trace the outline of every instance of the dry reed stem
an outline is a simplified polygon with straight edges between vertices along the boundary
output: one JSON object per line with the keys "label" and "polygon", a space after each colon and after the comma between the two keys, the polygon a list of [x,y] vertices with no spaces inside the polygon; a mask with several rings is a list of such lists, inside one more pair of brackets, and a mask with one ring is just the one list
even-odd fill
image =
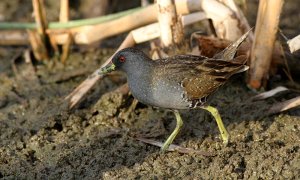
{"label": "dry reed stem", "polygon": [[65,44],[62,45],[62,53],[60,59],[62,63],[66,63],[65,62],[68,57],[70,49],[70,45],[71,46],[73,41],[72,36],[70,33],[65,35],[67,35],[67,42],[66,40]]}
{"label": "dry reed stem", "polygon": [[[141,10],[130,15],[125,16],[111,21],[102,23],[97,25],[90,25],[74,28],[68,29],[74,37],[74,42],[77,44],[89,44],[99,40],[125,32],[141,26],[156,22],[157,18],[157,5],[149,5],[149,6]],[[233,41],[235,41],[239,36],[243,34],[237,25],[238,23],[237,19],[234,18],[234,12],[227,7],[221,3],[214,0],[207,0],[203,1],[195,0],[175,0],[176,8],[177,13],[182,15],[197,11],[203,11],[207,18],[211,18],[215,27],[217,31],[218,37],[227,39]],[[67,38],[61,35],[70,32],[65,29],[47,29],[46,32],[55,38],[57,43],[64,44]],[[18,41],[24,41],[25,44],[28,40],[23,38]],[[233,33],[226,33],[231,32]]]}
{"label": "dry reed stem", "polygon": [[[241,10],[236,4],[234,1],[235,0],[218,0],[223,3],[228,7],[235,13],[237,21],[239,21],[238,26],[238,28],[242,30],[243,34],[244,33],[250,30],[250,26],[247,19],[246,18]],[[254,39],[254,35],[253,32],[250,32],[247,39],[251,41],[249,42],[252,43]]]}
{"label": "dry reed stem", "polygon": [[36,21],[37,29],[38,33],[42,36],[45,36],[45,30],[47,29],[47,25],[46,16],[43,3],[43,0],[32,0],[33,7],[35,20]]}
{"label": "dry reed stem", "polygon": [[192,13],[181,17],[182,25],[185,26],[198,22],[209,18],[207,16],[204,12],[194,12],[196,13]]}
{"label": "dry reed stem", "polygon": [[[137,44],[140,43],[155,39],[156,37],[157,39],[160,35],[160,30],[159,23],[155,23],[148,25],[131,31],[134,39]],[[207,19],[206,14],[203,12],[197,12],[183,16],[182,17],[181,19],[183,26],[186,26],[194,23],[200,21]]]}
{"label": "dry reed stem", "polygon": [[285,111],[298,106],[300,105],[300,96],[296,97],[286,101],[278,103],[274,105],[268,110],[267,114],[274,114]]}
{"label": "dry reed stem", "polygon": [[300,35],[297,36],[292,39],[287,41],[287,43],[291,52],[292,53],[293,53],[298,50],[300,49]]}
{"label": "dry reed stem", "polygon": [[279,19],[283,3],[283,0],[271,0],[273,1],[265,0],[261,0],[259,4],[259,8],[255,31],[255,37],[254,42],[252,46],[251,56],[251,60],[248,83],[251,88],[257,89],[261,87],[265,83],[268,78],[268,75],[271,62],[271,58],[275,42],[276,36],[278,29]]}
{"label": "dry reed stem", "polygon": [[[167,150],[168,151],[176,151],[181,153],[194,154],[202,155],[207,157],[211,157],[216,155],[213,153],[207,152],[196,150],[189,148],[184,147],[172,144],[171,144]],[[141,138],[142,137],[137,137],[136,139],[145,143],[153,145],[158,147],[162,147],[163,145],[163,143],[161,142],[149,139]]]}
{"label": "dry reed stem", "polygon": [[60,22],[68,22],[69,20],[69,0],[60,0],[61,4],[60,2],[60,14],[59,18]]}
{"label": "dry reed stem", "polygon": [[144,9],[140,11],[124,17],[97,25],[87,26],[75,28],[72,29],[72,33],[74,34],[74,39],[76,43],[83,44],[87,44],[92,43],[105,38],[125,32],[144,25],[152,23],[156,21],[156,15],[155,10],[156,6],[151,5],[153,6],[149,6]]}
{"label": "dry reed stem", "polygon": [[43,0],[32,0],[33,7],[35,18],[36,23],[37,27],[37,30],[39,37],[32,31],[28,30],[27,32],[31,32],[29,35],[29,39],[34,52],[35,58],[38,60],[49,59],[48,52],[46,46],[46,33],[47,25],[46,16],[44,8]]}
{"label": "dry reed stem", "polygon": [[273,89],[259,94],[251,98],[251,100],[259,100],[266,99],[275,95],[281,92],[289,90],[289,89],[283,86],[279,86]]}
{"label": "dry reed stem", "polygon": [[[94,42],[104,38],[128,31],[141,26],[155,22],[157,18],[157,5],[151,5],[146,8],[140,11],[124,17],[108,22],[97,25],[90,26],[86,26],[72,29],[75,37],[75,42],[81,44],[86,44]],[[243,33],[241,31],[238,27],[239,22],[234,17],[234,12],[224,5],[220,3],[215,0],[207,0],[203,1],[195,0],[178,0],[175,1],[177,13],[180,14],[187,14],[196,11],[202,10],[206,13],[207,17],[212,19],[216,30],[217,30],[218,37],[227,39],[233,41],[237,40]],[[111,31],[107,31],[108,28]]]}
{"label": "dry reed stem", "polygon": [[56,41],[56,37],[55,39],[53,35],[52,37],[50,33],[49,35],[49,40],[50,44],[54,51],[56,55],[59,55],[60,54],[58,44]]}
{"label": "dry reed stem", "polygon": [[157,0],[158,14],[158,21],[160,29],[160,36],[161,42],[164,47],[168,47],[172,45],[178,45],[182,43],[183,41],[183,28],[181,22],[178,17],[177,14],[175,5],[173,0]]}
{"label": "dry reed stem", "polygon": [[235,16],[235,13],[229,8],[223,4],[215,0],[201,0],[200,3],[201,7],[206,14],[208,18],[212,19],[212,21],[218,37],[224,39],[226,39],[232,41],[236,41],[243,33],[239,27],[239,22]]}
{"label": "dry reed stem", "polygon": [[27,33],[25,32],[27,31],[13,30],[1,30],[0,33],[0,45],[27,45],[29,42],[29,38]]}
{"label": "dry reed stem", "polygon": [[[61,38],[66,39],[65,43],[62,46],[62,54],[60,58],[61,62],[64,63],[68,57],[70,47],[73,41],[72,40],[72,35],[70,32],[61,36]],[[60,16],[59,18],[60,22],[68,22],[69,20],[69,0],[61,0],[60,9]]]}
{"label": "dry reed stem", "polygon": [[[107,37],[131,30],[137,27],[155,22],[157,18],[157,5],[151,5],[146,8],[140,11],[124,17],[108,22],[97,25],[90,26],[86,26],[72,29],[72,33],[74,33],[75,38],[75,42],[81,44],[86,44],[94,42]],[[219,37],[224,38],[231,40],[235,40],[239,38],[238,34],[242,35],[242,33],[237,26],[238,22],[234,17],[234,13],[228,8],[222,4],[214,0],[207,0],[199,3],[197,0],[184,0],[180,1],[176,1],[176,7],[178,14],[185,14],[196,11],[202,10],[206,13],[207,17],[213,19],[214,24],[218,32]],[[231,35],[225,32],[233,32]],[[107,31],[108,28],[111,31]],[[233,38],[232,35],[236,35]],[[218,11],[218,13],[215,12]]]}
{"label": "dry reed stem", "polygon": [[36,59],[39,60],[48,59],[48,56],[47,51],[45,45],[42,40],[40,35],[35,31],[31,30],[27,30],[27,35],[28,33],[30,43],[33,51],[33,53]]}
{"label": "dry reed stem", "polygon": [[162,45],[165,47],[172,46],[170,45],[174,44],[173,40],[173,36],[174,32],[173,33],[172,26],[176,25],[177,15],[174,4],[172,1],[173,0],[157,0],[158,14],[158,18],[160,33],[160,37]]}
{"label": "dry reed stem", "polygon": [[[91,75],[85,80],[74,90],[64,99],[69,100],[69,108],[73,108],[82,98],[94,85],[97,81],[101,79],[103,76],[98,74],[99,70],[95,70],[97,71],[94,71],[92,75]],[[129,33],[116,52],[127,47],[131,47],[135,45],[135,42],[131,33]],[[101,67],[101,68],[106,66],[111,60],[114,55],[114,53]]]}

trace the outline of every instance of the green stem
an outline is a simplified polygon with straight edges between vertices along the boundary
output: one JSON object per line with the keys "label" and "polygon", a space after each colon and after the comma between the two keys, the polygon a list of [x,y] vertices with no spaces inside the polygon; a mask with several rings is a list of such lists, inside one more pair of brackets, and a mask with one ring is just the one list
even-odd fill
{"label": "green stem", "polygon": [[[86,19],[82,20],[73,20],[65,23],[55,22],[50,22],[48,27],[50,28],[48,29],[55,29],[72,28],[80,26],[88,25],[92,25],[99,24],[113,20],[133,13],[139,11],[144,8],[139,7],[137,8],[136,8],[124,11],[117,13],[99,17],[95,18]],[[9,22],[0,22],[0,30],[24,29],[36,29],[36,23],[27,23]]]}

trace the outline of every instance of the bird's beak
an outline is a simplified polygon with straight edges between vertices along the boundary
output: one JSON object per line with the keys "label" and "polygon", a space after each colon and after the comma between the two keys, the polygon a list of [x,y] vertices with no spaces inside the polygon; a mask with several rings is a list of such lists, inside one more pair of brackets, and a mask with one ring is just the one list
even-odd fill
{"label": "bird's beak", "polygon": [[111,61],[110,63],[106,65],[106,66],[101,68],[98,70],[98,74],[101,75],[114,71],[116,66],[115,67],[115,63],[114,65]]}

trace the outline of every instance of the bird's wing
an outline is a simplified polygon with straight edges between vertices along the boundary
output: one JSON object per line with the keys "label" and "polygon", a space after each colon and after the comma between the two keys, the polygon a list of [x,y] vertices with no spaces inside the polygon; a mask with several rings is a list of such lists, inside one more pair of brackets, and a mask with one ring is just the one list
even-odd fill
{"label": "bird's wing", "polygon": [[187,77],[183,79],[182,84],[185,90],[188,99],[193,100],[206,97],[215,91],[219,87],[225,83],[232,75],[237,73],[241,71],[241,70],[245,68],[243,64],[237,63],[234,62],[236,61],[226,61],[222,60],[208,59],[209,60],[205,60],[202,64],[195,67],[197,74],[193,73],[192,76],[187,76]]}
{"label": "bird's wing", "polygon": [[174,82],[181,85],[185,92],[185,97],[189,100],[195,100],[200,99],[206,97],[215,91],[218,87],[222,85],[227,81],[229,77],[243,69],[245,66],[238,61],[226,61],[218,59],[208,59],[196,58],[199,56],[193,56],[191,59],[190,56],[177,56],[176,55],[177,59],[171,58],[167,60],[158,60],[157,65],[154,72],[155,76],[160,77],[164,77],[169,82]]}
{"label": "bird's wing", "polygon": [[188,55],[177,55],[170,57],[166,58],[166,59],[162,59],[160,60],[164,60],[168,59],[166,60],[169,61],[187,61],[185,60],[192,61],[201,61],[207,59],[208,59],[208,58],[204,56]]}

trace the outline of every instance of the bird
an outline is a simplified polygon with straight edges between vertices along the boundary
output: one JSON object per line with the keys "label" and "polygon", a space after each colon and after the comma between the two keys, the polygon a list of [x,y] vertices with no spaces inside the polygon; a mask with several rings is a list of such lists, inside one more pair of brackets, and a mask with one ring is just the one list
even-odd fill
{"label": "bird", "polygon": [[235,42],[230,45],[220,53],[216,54],[212,59],[204,56],[188,55],[177,55],[161,59],[153,60],[140,50],[132,47],[123,49],[117,52],[113,57],[110,63],[104,67],[99,69],[99,74],[103,75],[112,71],[117,70],[125,72],[129,88],[134,98],[144,104],[156,107],[172,110],[176,119],[176,127],[166,140],[161,148],[162,153],[166,151],[177,135],[179,133],[183,123],[179,110],[186,109],[204,109],[210,112],[216,121],[224,144],[227,144],[229,140],[229,134],[224,125],[217,109],[208,104],[207,99],[209,97],[233,75],[247,70],[248,66],[245,65],[247,58],[243,56],[235,57],[236,52],[241,43],[245,40],[250,31],[248,31]]}

